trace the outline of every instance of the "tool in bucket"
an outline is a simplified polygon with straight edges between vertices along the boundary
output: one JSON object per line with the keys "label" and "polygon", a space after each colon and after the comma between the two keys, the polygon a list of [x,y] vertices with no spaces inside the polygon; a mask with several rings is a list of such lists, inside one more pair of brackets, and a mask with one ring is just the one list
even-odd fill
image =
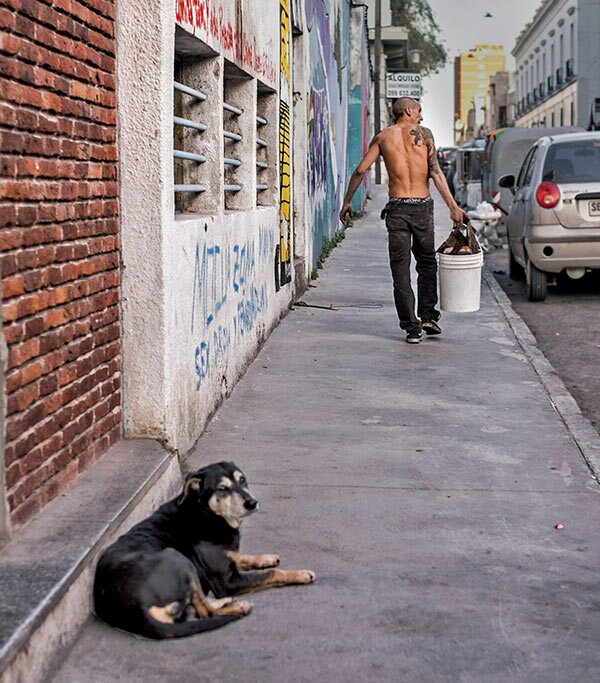
{"label": "tool in bucket", "polygon": [[[454,227],[446,240],[438,247],[437,252],[441,254],[450,255],[462,255],[475,254],[481,252],[481,248],[478,241],[473,228],[467,217],[465,215],[463,225],[459,227]],[[466,232],[463,234],[463,229]]]}

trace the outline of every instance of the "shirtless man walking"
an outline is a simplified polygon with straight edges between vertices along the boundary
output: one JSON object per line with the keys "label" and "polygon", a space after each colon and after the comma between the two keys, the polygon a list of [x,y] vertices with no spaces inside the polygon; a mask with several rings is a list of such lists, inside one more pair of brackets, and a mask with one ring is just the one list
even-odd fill
{"label": "shirtless man walking", "polygon": [[[389,175],[389,200],[382,213],[388,230],[390,263],[393,279],[394,299],[401,329],[407,332],[407,343],[420,343],[423,329],[428,335],[441,334],[439,323],[440,313],[437,309],[437,264],[434,244],[433,201],[429,192],[430,177],[449,208],[454,227],[462,225],[464,215],[453,198],[438,163],[433,135],[430,130],[421,126],[422,117],[420,104],[412,98],[404,97],[394,101],[392,107],[395,123],[375,136],[367,152],[351,176],[340,214],[340,219],[344,224],[351,211],[351,199],[363,180],[365,174],[381,153]],[[415,296],[411,285],[410,270],[411,248],[416,260],[418,295],[417,315],[415,315]]]}

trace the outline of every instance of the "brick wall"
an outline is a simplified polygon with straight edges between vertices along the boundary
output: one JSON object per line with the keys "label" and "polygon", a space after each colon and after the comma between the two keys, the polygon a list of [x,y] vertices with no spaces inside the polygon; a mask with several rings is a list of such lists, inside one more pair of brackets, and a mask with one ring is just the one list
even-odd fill
{"label": "brick wall", "polygon": [[121,434],[121,405],[119,293],[119,241],[116,128],[114,0],[0,0],[0,258],[5,339],[8,345],[6,443],[6,484],[13,528],[22,525],[106,450]]}

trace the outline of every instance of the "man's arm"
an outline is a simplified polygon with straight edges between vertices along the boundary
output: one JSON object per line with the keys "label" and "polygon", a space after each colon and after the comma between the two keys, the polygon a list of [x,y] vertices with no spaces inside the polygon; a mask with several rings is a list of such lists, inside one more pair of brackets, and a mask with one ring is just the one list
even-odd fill
{"label": "man's arm", "polygon": [[438,162],[435,144],[433,135],[429,129],[424,128],[423,130],[428,149],[428,167],[429,177],[433,180],[434,184],[450,210],[450,216],[454,226],[457,227],[462,225],[464,220],[464,213],[455,201],[449,188],[445,177],[440,167]]}
{"label": "man's arm", "polygon": [[343,202],[339,217],[341,222],[346,225],[347,219],[347,215],[352,213],[351,200],[356,191],[363,181],[365,174],[380,154],[379,137],[377,134],[372,140],[369,148],[363,158],[354,171],[350,179],[346,193]]}

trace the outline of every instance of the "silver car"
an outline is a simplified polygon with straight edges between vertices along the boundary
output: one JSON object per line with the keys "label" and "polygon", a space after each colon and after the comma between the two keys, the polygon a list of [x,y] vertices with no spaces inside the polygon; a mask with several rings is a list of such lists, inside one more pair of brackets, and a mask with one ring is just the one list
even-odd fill
{"label": "silver car", "polygon": [[554,135],[540,138],[526,156],[517,177],[508,174],[499,178],[499,186],[512,189],[514,197],[506,223],[507,227],[510,277],[516,279],[522,276],[525,270],[529,301],[543,301],[546,296],[548,279],[564,271],[571,278],[578,279],[591,269],[600,269],[600,132],[582,132]]}

